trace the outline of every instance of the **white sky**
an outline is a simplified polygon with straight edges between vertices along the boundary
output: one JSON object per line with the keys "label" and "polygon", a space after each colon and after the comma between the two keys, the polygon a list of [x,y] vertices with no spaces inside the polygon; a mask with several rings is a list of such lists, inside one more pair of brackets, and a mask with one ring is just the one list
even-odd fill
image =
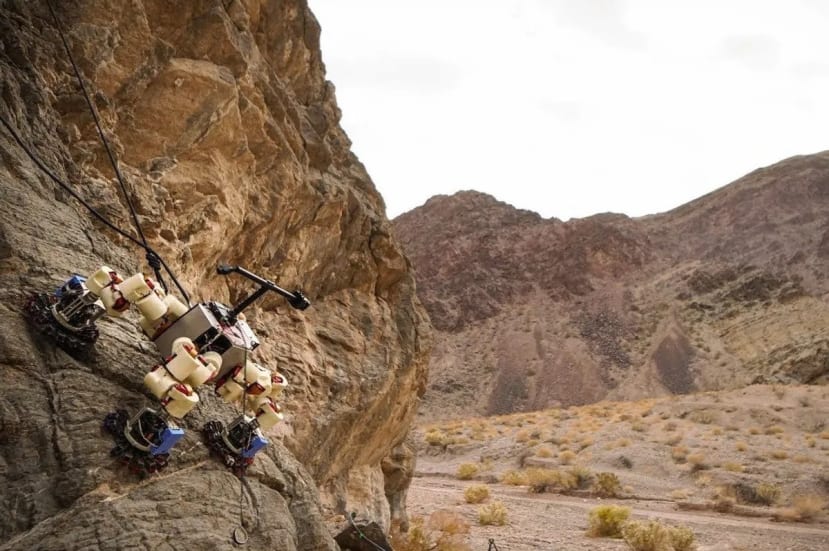
{"label": "white sky", "polygon": [[486,192],[515,206],[563,219],[610,211],[636,216],[668,210],[724,185],[752,170],[793,155],[829,150],[829,0],[310,0],[309,5],[321,23],[323,59],[343,113],[342,124],[385,201],[390,219],[421,204],[431,196],[469,189]]}

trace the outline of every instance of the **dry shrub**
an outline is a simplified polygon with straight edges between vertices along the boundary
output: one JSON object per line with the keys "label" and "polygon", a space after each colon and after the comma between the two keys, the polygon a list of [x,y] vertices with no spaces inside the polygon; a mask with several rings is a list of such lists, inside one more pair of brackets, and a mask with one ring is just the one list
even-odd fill
{"label": "dry shrub", "polygon": [[772,435],[781,434],[785,432],[784,428],[778,425],[774,425],[767,427],[764,431],[766,435]]}
{"label": "dry shrub", "polygon": [[736,442],[735,447],[737,451],[746,451],[748,448],[748,444],[744,441],[740,441]]}
{"label": "dry shrub", "polygon": [[434,430],[426,433],[424,438],[426,442],[430,445],[435,446],[441,446],[446,445],[447,441],[447,437],[442,431],[438,430]]}
{"label": "dry shrub", "polygon": [[561,463],[565,465],[569,465],[577,455],[572,451],[566,450],[559,453],[558,458]]}
{"label": "dry shrub", "polygon": [[528,484],[528,479],[526,471],[520,470],[511,470],[503,473],[501,478],[501,482],[508,485],[523,486]]}
{"label": "dry shrub", "polygon": [[519,431],[518,431],[515,436],[515,441],[520,443],[521,442],[527,442],[530,438],[530,434],[528,430],[524,429]]}
{"label": "dry shrub", "polygon": [[621,492],[621,484],[617,475],[609,472],[601,472],[596,474],[596,479],[593,484],[592,488],[595,493],[605,497],[617,497]]}
{"label": "dry shrub", "polygon": [[714,412],[706,410],[698,410],[693,412],[689,415],[689,419],[695,423],[704,424],[710,424],[714,422],[716,418],[716,416]]}
{"label": "dry shrub", "polygon": [[685,459],[690,466],[692,471],[704,470],[709,468],[705,461],[705,454],[698,452],[696,453],[688,454]]}
{"label": "dry shrub", "polygon": [[685,446],[674,446],[671,451],[671,455],[674,461],[678,463],[684,463],[688,454],[688,448]]}
{"label": "dry shrub", "polygon": [[782,460],[788,458],[788,453],[784,450],[774,450],[769,453],[771,458],[778,460]]}
{"label": "dry shrub", "polygon": [[507,512],[505,506],[500,501],[494,501],[483,506],[478,510],[479,523],[482,525],[496,525],[501,526],[507,524]]}
{"label": "dry shrub", "polygon": [[773,505],[779,498],[781,494],[780,488],[773,484],[765,483],[761,483],[755,486],[741,482],[732,485],[734,495],[738,501],[742,503],[769,506]]}
{"label": "dry shrub", "polygon": [[737,501],[736,497],[737,491],[734,486],[730,485],[717,486],[712,500],[707,505],[716,512],[725,513],[733,511]]}
{"label": "dry shrub", "polygon": [[694,549],[694,536],[691,530],[683,526],[676,527],[663,524],[657,521],[651,521],[647,523],[629,522],[622,527],[622,535],[625,541],[633,551],[690,551]]}
{"label": "dry shrub", "polygon": [[487,499],[490,494],[488,485],[473,485],[466,488],[464,492],[464,496],[466,503],[475,504],[481,503]]}
{"label": "dry shrub", "polygon": [[736,462],[728,462],[724,462],[722,466],[726,471],[733,472],[743,472],[745,469],[743,465]]}
{"label": "dry shrub", "polygon": [[573,474],[553,469],[535,468],[530,468],[525,471],[530,492],[541,493],[555,491],[567,491],[576,488],[577,484],[576,478]]}
{"label": "dry shrub", "polygon": [[827,500],[822,496],[815,494],[807,494],[795,497],[792,501],[792,506],[780,512],[779,516],[784,520],[803,522],[808,522],[813,520],[820,515],[823,510],[827,508]]}
{"label": "dry shrub", "polygon": [[590,469],[586,467],[577,465],[570,468],[568,472],[572,475],[575,483],[575,488],[580,489],[584,489],[590,486],[595,477]]}
{"label": "dry shrub", "polygon": [[536,457],[545,458],[551,458],[554,454],[553,450],[546,446],[543,446],[535,450]]}
{"label": "dry shrub", "polygon": [[603,537],[620,538],[622,527],[628,519],[630,515],[630,509],[626,507],[611,505],[604,505],[593,508],[589,513],[587,536],[592,537]]}
{"label": "dry shrub", "polygon": [[456,475],[458,479],[463,480],[469,480],[479,473],[480,467],[477,463],[461,463],[458,468]]}
{"label": "dry shrub", "polygon": [[413,519],[409,531],[405,534],[393,529],[391,535],[391,544],[396,551],[471,551],[470,547],[464,542],[469,531],[469,525],[459,514],[448,511],[437,511],[430,516],[426,524],[421,516]]}

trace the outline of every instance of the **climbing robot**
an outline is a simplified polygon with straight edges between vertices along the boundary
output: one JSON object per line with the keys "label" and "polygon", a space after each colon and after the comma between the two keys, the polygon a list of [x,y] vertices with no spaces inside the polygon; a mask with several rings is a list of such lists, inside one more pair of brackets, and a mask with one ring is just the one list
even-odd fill
{"label": "climbing robot", "polygon": [[172,294],[167,294],[154,280],[139,273],[125,279],[114,270],[104,265],[87,278],[74,274],[53,293],[43,293],[33,296],[27,307],[28,319],[40,330],[70,352],[83,352],[93,346],[99,336],[96,321],[105,315],[121,317],[133,304],[140,313],[139,326],[158,349],[161,359],[144,377],[144,385],[159,401],[158,409],[144,408],[131,417],[124,409],[109,414],[104,421],[104,428],[116,441],[111,454],[121,459],[142,477],[166,467],[171,449],[185,434],[177,421],[187,415],[200,400],[195,389],[212,382],[216,393],[229,403],[242,402],[242,413],[227,426],[219,421],[209,421],[202,430],[206,445],[230,468],[240,475],[252,463],[256,453],[268,444],[263,432],[284,418],[276,399],[288,383],[283,376],[249,360],[248,354],[258,347],[259,342],[241,312],[269,290],[284,296],[293,308],[304,310],[311,304],[300,291],[290,292],[240,267],[220,265],[216,271],[222,275],[237,273],[257,283],[260,287],[232,309],[216,301],[187,306]]}

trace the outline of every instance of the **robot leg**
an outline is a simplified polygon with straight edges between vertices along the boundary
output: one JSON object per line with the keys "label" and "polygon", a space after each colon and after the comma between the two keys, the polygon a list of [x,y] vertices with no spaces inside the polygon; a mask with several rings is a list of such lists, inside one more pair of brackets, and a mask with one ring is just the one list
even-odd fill
{"label": "robot leg", "polygon": [[118,273],[104,265],[88,279],[79,275],[73,275],[52,293],[37,293],[30,298],[26,306],[26,312],[29,322],[40,332],[54,339],[59,346],[72,353],[82,353],[92,348],[98,337],[98,330],[95,323],[104,314],[119,316],[130,306],[119,290],[117,285],[123,281]]}
{"label": "robot leg", "polygon": [[243,370],[240,365],[217,382],[216,391],[224,400],[231,403],[242,399],[245,414],[239,416],[226,427],[219,421],[208,422],[202,430],[207,446],[230,468],[240,475],[252,463],[256,453],[268,445],[268,441],[262,431],[269,429],[284,418],[280,408],[274,400],[287,384],[285,378],[251,361]]}

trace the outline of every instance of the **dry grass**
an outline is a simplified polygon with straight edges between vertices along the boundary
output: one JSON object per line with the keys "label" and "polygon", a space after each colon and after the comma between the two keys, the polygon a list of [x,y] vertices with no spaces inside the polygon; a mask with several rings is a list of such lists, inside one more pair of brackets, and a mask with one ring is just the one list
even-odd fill
{"label": "dry grass", "polygon": [[522,470],[511,470],[503,473],[501,477],[501,482],[508,485],[519,486],[523,486],[528,485],[528,478],[526,472]]}
{"label": "dry grass", "polygon": [[828,504],[825,498],[816,494],[807,494],[793,498],[791,507],[778,511],[776,517],[781,520],[795,522],[809,522],[814,520],[820,516],[826,509]]}
{"label": "dry grass", "polygon": [[458,466],[456,477],[461,480],[470,480],[479,473],[480,469],[480,465],[476,463],[463,463]]}
{"label": "dry grass", "polygon": [[478,512],[479,523],[482,525],[496,525],[501,526],[507,524],[507,511],[502,502],[494,501],[481,507]]}
{"label": "dry grass", "polygon": [[694,536],[691,530],[682,526],[676,527],[663,524],[657,521],[651,521],[647,523],[635,522],[628,522],[622,529],[622,535],[629,548],[635,551],[690,551],[694,549]]}
{"label": "dry grass", "polygon": [[466,488],[464,492],[464,498],[467,503],[472,504],[476,504],[481,503],[487,499],[490,495],[489,487],[485,485],[473,485]]}
{"label": "dry grass", "polygon": [[465,543],[466,536],[469,532],[469,525],[459,514],[444,510],[437,511],[430,516],[427,523],[421,516],[413,519],[409,530],[406,534],[393,527],[390,536],[392,546],[397,551],[471,551],[471,547]]}
{"label": "dry grass", "polygon": [[592,487],[593,491],[602,496],[607,497],[615,497],[620,495],[622,488],[618,476],[613,473],[607,472],[601,472],[596,474],[596,478]]}
{"label": "dry grass", "polygon": [[535,468],[530,468],[525,471],[528,486],[530,491],[536,493],[569,491],[577,487],[577,479],[573,474],[553,469]]}
{"label": "dry grass", "polygon": [[605,537],[618,538],[622,537],[622,528],[624,524],[628,519],[630,515],[630,509],[626,507],[611,505],[604,505],[593,508],[589,513],[588,520],[588,527],[586,535],[590,537]]}

